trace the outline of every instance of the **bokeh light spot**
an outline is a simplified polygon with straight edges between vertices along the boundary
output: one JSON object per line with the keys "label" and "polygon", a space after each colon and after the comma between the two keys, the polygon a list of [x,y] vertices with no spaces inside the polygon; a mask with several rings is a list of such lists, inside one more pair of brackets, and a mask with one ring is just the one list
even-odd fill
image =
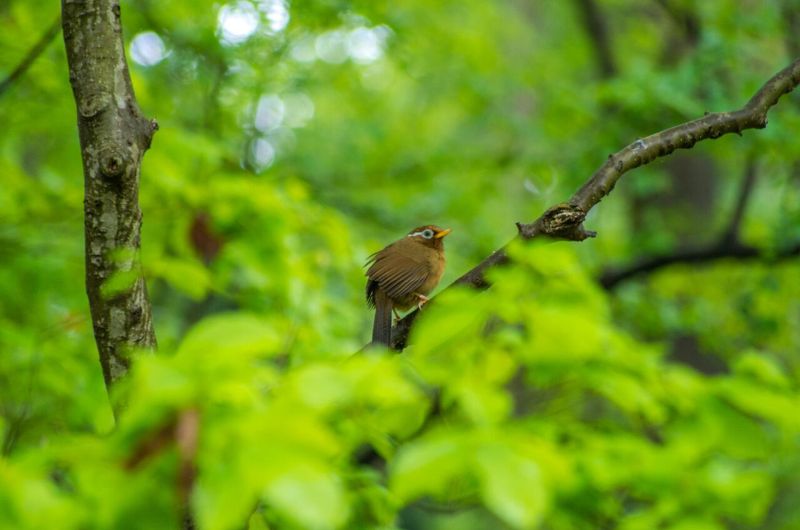
{"label": "bokeh light spot", "polygon": [[293,60],[303,63],[310,63],[316,60],[317,57],[315,47],[315,38],[309,35],[306,35],[296,40],[292,45],[290,49],[290,55]]}
{"label": "bokeh light spot", "polygon": [[382,26],[375,28],[359,27],[349,32],[347,42],[348,52],[353,61],[360,63],[370,63],[380,58],[383,54],[384,42],[388,34],[388,30]]}
{"label": "bokeh light spot", "polygon": [[137,34],[132,40],[130,47],[130,53],[132,60],[138,64],[145,66],[153,66],[161,62],[167,55],[166,47],[160,36],[156,32],[148,31]]}
{"label": "bokeh light spot", "polygon": [[271,33],[277,33],[285,29],[289,22],[290,16],[288,6],[286,0],[261,0],[258,4],[258,8],[264,15],[267,20],[267,25]]}
{"label": "bokeh light spot", "polygon": [[315,50],[318,57],[323,61],[334,64],[339,64],[347,60],[349,53],[346,33],[339,30],[334,30],[323,33],[316,38],[315,45]]}
{"label": "bokeh light spot", "polygon": [[252,142],[250,152],[250,161],[253,168],[258,172],[262,171],[271,166],[275,159],[276,152],[274,147],[267,139],[261,138],[257,138]]}
{"label": "bokeh light spot", "polygon": [[287,126],[295,128],[304,126],[313,118],[315,111],[315,107],[313,102],[310,97],[303,93],[294,93],[286,95],[283,99],[285,110],[284,122]]}
{"label": "bokeh light spot", "polygon": [[234,4],[225,5],[220,8],[218,19],[218,32],[225,44],[233,45],[241,43],[247,40],[256,30],[259,24],[259,16],[258,12],[251,2],[241,1]]}
{"label": "bokeh light spot", "polygon": [[257,129],[262,132],[270,131],[278,128],[283,122],[285,111],[285,106],[281,98],[273,94],[267,94],[260,97],[256,110],[254,124]]}

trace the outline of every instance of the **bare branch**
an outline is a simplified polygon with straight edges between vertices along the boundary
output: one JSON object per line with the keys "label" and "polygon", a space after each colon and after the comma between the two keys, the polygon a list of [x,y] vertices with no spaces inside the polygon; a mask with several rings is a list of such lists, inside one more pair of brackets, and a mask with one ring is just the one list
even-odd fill
{"label": "bare branch", "polygon": [[737,243],[739,240],[740,227],[757,177],[757,168],[754,160],[748,160],[743,179],[729,224],[721,238],[721,245]]}
{"label": "bare branch", "polygon": [[0,82],[0,96],[8,90],[13,84],[18,79],[27,71],[57,34],[61,28],[61,21],[59,15],[40,37],[38,41],[34,44],[22,60],[7,77]]}
{"label": "bare branch", "polygon": [[[78,125],[84,170],[85,192],[84,207],[85,221],[86,284],[96,341],[107,388],[127,374],[131,349],[155,349],[156,341],[151,319],[151,308],[140,264],[139,250],[142,214],[138,204],[138,196],[141,160],[158,125],[143,116],[136,102],[126,62],[120,20],[120,8],[118,0],[62,0],[63,31],[70,76],[78,113]],[[116,288],[103,292],[103,288],[112,277],[118,282]]]}
{"label": "bare branch", "polygon": [[677,4],[668,0],[655,0],[673,20],[678,27],[684,32],[687,44],[693,48],[697,45],[701,37],[701,30],[700,23],[697,17],[691,10],[691,4],[687,5]]}
{"label": "bare branch", "polygon": [[784,21],[786,32],[785,40],[788,51],[791,56],[795,56],[800,55],[800,10],[797,9],[797,4],[795,0],[781,0],[780,7],[783,21]]}
{"label": "bare branch", "polygon": [[699,248],[681,251],[665,255],[647,258],[626,267],[607,270],[599,277],[599,282],[605,289],[612,290],[624,281],[676,264],[691,264],[704,263],[724,259],[735,259],[739,260],[760,259],[767,261],[779,261],[800,256],[800,242],[773,253],[770,253],[755,247],[734,242],[729,244],[711,246],[706,248]]}
{"label": "bare branch", "polygon": [[[800,58],[795,61],[775,75],[763,85],[743,108],[729,112],[713,113],[635,141],[620,151],[612,155],[578,191],[567,202],[551,207],[534,222],[527,224],[517,223],[520,238],[525,240],[542,237],[580,241],[596,234],[583,228],[583,222],[588,212],[609,194],[624,173],[647,164],[660,157],[666,156],[678,149],[689,149],[701,140],[714,139],[729,133],[741,134],[744,129],[760,129],[766,127],[768,110],[777,103],[781,96],[794,90],[800,82]],[[508,261],[505,246],[493,253],[471,270],[455,281],[453,285],[467,284],[479,288],[487,287],[488,283],[484,276],[485,270]],[[399,321],[392,333],[392,347],[400,351],[404,348],[417,311],[414,311]]]}
{"label": "bare branch", "polygon": [[570,199],[569,204],[579,211],[587,212],[608,194],[622,175],[628,171],[647,164],[660,157],[668,155],[677,149],[689,149],[698,142],[709,138],[714,139],[729,133],[741,134],[743,130],[752,128],[761,129],[767,126],[767,114],[770,108],[777,103],[781,96],[793,90],[800,81],[800,58],[777,74],[760,89],[743,108],[735,111],[708,114],[703,117],[635,141],[617,153],[609,157],[607,161],[577,193]]}
{"label": "bare branch", "polygon": [[598,280],[605,289],[612,290],[620,283],[638,276],[650,273],[674,264],[685,263],[701,263],[730,258],[742,260],[759,258],[774,261],[791,258],[800,254],[800,242],[775,252],[769,253],[752,246],[742,244],[739,237],[740,226],[757,177],[756,164],[752,158],[747,164],[731,218],[728,225],[715,244],[699,248],[679,250],[673,253],[645,258],[627,266],[609,269],[602,273]]}
{"label": "bare branch", "polygon": [[597,60],[597,64],[601,78],[611,78],[616,74],[617,69],[612,50],[611,42],[606,19],[597,4],[596,0],[576,0],[586,32],[592,40],[593,48]]}

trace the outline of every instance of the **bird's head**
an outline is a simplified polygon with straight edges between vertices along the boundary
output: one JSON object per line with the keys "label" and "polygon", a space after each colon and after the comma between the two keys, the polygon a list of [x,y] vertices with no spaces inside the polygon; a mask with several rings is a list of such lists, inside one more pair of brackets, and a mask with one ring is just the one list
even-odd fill
{"label": "bird's head", "polygon": [[434,225],[423,225],[425,226],[418,227],[410,231],[407,237],[411,238],[416,242],[432,248],[443,249],[443,238],[451,232],[450,228],[444,229],[440,228]]}

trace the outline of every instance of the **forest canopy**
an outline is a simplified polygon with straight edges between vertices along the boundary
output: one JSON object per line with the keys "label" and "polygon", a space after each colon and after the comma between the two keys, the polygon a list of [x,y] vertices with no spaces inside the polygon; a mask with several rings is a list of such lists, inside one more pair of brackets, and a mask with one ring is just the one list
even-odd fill
{"label": "forest canopy", "polygon": [[[800,1],[571,0],[562,2],[453,0],[400,2],[251,0],[91,0],[48,5],[10,0],[0,3],[0,492],[0,528],[445,529],[791,530],[800,522],[800,99]],[[446,269],[428,304],[397,321],[390,347],[369,346],[373,315],[365,300],[365,261],[376,251],[428,223],[452,229],[445,241]]]}

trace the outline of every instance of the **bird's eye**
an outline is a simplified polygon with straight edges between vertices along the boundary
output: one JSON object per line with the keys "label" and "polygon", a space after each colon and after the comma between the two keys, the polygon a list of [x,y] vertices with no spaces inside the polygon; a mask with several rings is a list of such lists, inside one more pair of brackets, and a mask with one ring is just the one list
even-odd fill
{"label": "bird's eye", "polygon": [[434,234],[433,230],[429,229],[426,229],[422,232],[422,236],[427,239],[431,239],[434,235]]}

